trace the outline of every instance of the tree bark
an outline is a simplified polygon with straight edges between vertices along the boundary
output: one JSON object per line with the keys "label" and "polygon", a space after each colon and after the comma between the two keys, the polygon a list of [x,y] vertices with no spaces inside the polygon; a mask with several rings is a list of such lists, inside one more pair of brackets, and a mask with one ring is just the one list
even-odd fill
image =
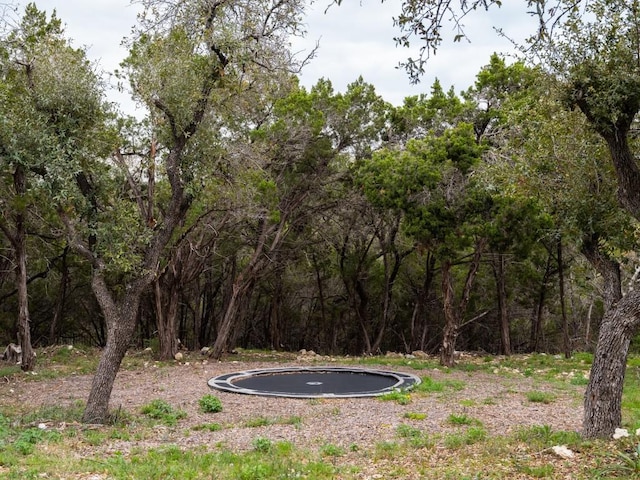
{"label": "tree bark", "polygon": [[592,366],[590,380],[586,390],[584,406],[583,435],[587,438],[610,438],[616,429],[622,425],[621,406],[628,351],[631,340],[640,327],[640,290],[635,290],[630,292],[606,313],[600,328],[600,332]]}
{"label": "tree bark", "polygon": [[[22,353],[21,369],[24,371],[31,371],[35,368],[36,356],[31,344],[30,318],[28,304],[28,294],[27,283],[28,279],[27,264],[26,239],[25,217],[23,209],[19,208],[15,214],[15,233],[12,239],[15,254],[16,266],[16,274],[18,309],[18,338]],[[14,172],[14,184],[16,196],[23,197],[26,193],[26,179],[24,167],[18,164]]]}
{"label": "tree bark", "polygon": [[493,267],[494,277],[496,281],[496,287],[498,305],[502,353],[509,357],[512,353],[510,334],[510,322],[508,310],[506,286],[505,263],[505,254],[496,254],[493,258]]}
{"label": "tree bark", "polygon": [[443,297],[443,304],[445,320],[445,325],[443,331],[443,340],[440,355],[440,361],[441,365],[449,367],[454,365],[455,361],[455,345],[464,314],[467,308],[475,278],[480,265],[480,261],[487,243],[486,239],[480,237],[476,242],[473,255],[468,270],[465,282],[459,300],[455,305],[452,271],[452,262],[448,260],[442,262],[441,269]]}
{"label": "tree bark", "polygon": [[566,307],[564,281],[564,270],[563,255],[562,238],[560,235],[557,240],[557,252],[558,274],[560,300],[562,323],[564,357],[568,359],[571,358],[571,350],[568,321],[566,311]]}
{"label": "tree bark", "polygon": [[177,353],[179,344],[177,334],[176,321],[178,310],[179,291],[175,282],[176,278],[171,278],[164,296],[161,287],[159,278],[154,281],[156,313],[156,324],[158,328],[159,351],[158,355],[161,360],[172,360]]}
{"label": "tree bark", "polygon": [[447,260],[442,262],[441,267],[443,302],[443,306],[445,322],[440,353],[440,361],[441,365],[449,367],[454,366],[455,345],[458,333],[459,321],[458,316],[455,310],[455,305],[452,275],[451,270],[452,266],[451,262]]}
{"label": "tree bark", "polygon": [[109,418],[109,402],[116,376],[123,358],[131,343],[137,322],[137,317],[141,294],[141,290],[135,290],[125,295],[121,302],[115,303],[101,273],[95,273],[93,278],[92,285],[94,292],[104,314],[107,325],[107,341],[94,376],[86,407],[84,411],[82,420],[86,423],[106,423]]}

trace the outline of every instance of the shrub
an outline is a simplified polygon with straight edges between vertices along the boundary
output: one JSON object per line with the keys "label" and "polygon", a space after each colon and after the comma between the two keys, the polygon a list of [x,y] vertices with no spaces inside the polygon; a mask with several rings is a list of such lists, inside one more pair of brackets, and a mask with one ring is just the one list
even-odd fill
{"label": "shrub", "polygon": [[217,413],[222,411],[223,409],[221,401],[215,395],[207,394],[199,399],[199,405],[202,412],[207,413]]}

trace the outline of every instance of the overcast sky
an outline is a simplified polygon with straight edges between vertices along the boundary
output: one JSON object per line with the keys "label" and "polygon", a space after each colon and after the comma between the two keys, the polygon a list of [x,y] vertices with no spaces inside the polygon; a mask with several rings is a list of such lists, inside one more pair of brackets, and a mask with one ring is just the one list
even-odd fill
{"label": "overcast sky", "polygon": [[[508,53],[514,50],[510,42],[500,36],[493,30],[493,26],[501,26],[507,35],[519,40],[534,30],[535,24],[532,18],[525,14],[525,1],[503,2],[503,8],[475,12],[465,20],[466,31],[472,41],[445,45],[429,61],[426,74],[418,85],[411,85],[404,70],[397,68],[398,63],[418,52],[395,46],[393,38],[399,32],[393,27],[392,18],[400,12],[400,0],[344,0],[341,6],[332,6],[324,13],[331,0],[316,0],[309,9],[306,21],[307,38],[294,41],[294,51],[308,51],[319,41],[318,54],[302,73],[301,80],[304,86],[309,87],[322,77],[330,79],[336,91],[342,91],[361,74],[366,82],[374,85],[378,94],[391,103],[399,105],[406,96],[427,92],[436,77],[446,90],[453,85],[457,92],[464,90],[473,84],[475,76],[493,52]],[[121,44],[122,39],[129,34],[135,22],[139,6],[131,6],[128,0],[35,0],[37,7],[48,12],[56,10],[75,46],[87,48],[88,56],[106,71],[113,71],[127,54]],[[112,99],[122,104],[125,111],[132,113],[133,104],[124,96],[111,95]],[[22,12],[27,1],[19,0]],[[445,25],[444,34],[454,27]]]}

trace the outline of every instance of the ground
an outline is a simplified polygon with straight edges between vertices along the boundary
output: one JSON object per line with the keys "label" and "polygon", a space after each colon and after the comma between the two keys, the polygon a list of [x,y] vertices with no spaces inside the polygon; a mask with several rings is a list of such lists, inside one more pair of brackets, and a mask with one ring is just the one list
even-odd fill
{"label": "ground", "polygon": [[[406,405],[374,398],[332,399],[312,400],[264,397],[214,391],[206,384],[209,379],[222,374],[250,369],[300,365],[307,364],[336,366],[341,364],[332,358],[307,355],[278,362],[235,361],[231,359],[220,362],[197,356],[188,361],[161,365],[151,360],[145,360],[140,369],[119,371],[111,400],[111,408],[135,412],[154,399],[162,399],[188,413],[180,426],[188,427],[213,421],[234,427],[215,432],[197,431],[184,438],[181,430],[168,429],[149,444],[171,442],[186,446],[200,443],[211,444],[222,442],[231,448],[248,449],[256,435],[276,440],[289,440],[300,446],[310,446],[329,443],[346,447],[355,444],[365,444],[394,439],[398,424],[412,421],[404,416],[410,412],[426,414],[426,418],[414,421],[421,428],[435,433],[456,429],[446,421],[450,414],[467,415],[482,422],[489,434],[508,434],[519,428],[534,425],[548,425],[554,430],[577,431],[581,428],[583,387],[576,386],[559,393],[554,389],[554,402],[532,402],[527,399],[527,392],[545,390],[545,385],[534,378],[517,375],[497,375],[475,371],[468,372],[435,368],[416,370],[408,366],[391,367],[396,370],[428,377],[436,381],[455,382],[459,389],[449,389],[434,395],[414,395]],[[0,386],[0,399],[3,404],[39,406],[68,404],[87,399],[92,377],[88,375],[74,375],[43,381],[11,381]],[[225,408],[214,417],[200,412],[198,402],[202,395],[215,393]],[[242,427],[256,417],[276,418],[299,417],[303,425],[279,423],[253,428]],[[102,448],[121,450],[127,446],[115,443]]]}

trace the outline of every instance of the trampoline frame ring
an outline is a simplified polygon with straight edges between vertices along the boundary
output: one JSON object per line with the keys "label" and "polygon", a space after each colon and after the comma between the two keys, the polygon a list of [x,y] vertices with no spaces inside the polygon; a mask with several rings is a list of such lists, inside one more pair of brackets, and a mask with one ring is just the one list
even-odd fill
{"label": "trampoline frame ring", "polygon": [[[213,389],[234,393],[262,396],[309,399],[314,398],[349,398],[372,397],[384,395],[394,391],[407,390],[422,382],[419,376],[407,373],[394,371],[348,367],[324,366],[326,367],[287,367],[245,370],[221,375],[210,379],[207,384]],[[260,390],[242,387],[235,384],[233,382],[256,376],[263,376],[282,374],[295,374],[298,373],[346,373],[370,375],[389,377],[396,380],[393,385],[381,389],[344,393],[320,392],[316,393],[302,392]]]}

